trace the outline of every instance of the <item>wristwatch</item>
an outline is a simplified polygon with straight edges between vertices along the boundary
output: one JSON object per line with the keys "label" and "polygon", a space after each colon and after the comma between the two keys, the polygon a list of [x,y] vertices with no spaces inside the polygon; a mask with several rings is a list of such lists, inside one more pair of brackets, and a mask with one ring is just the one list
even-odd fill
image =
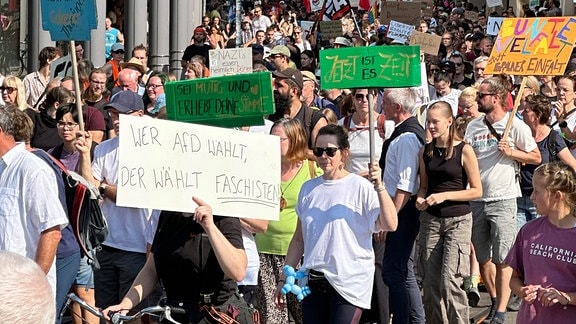
{"label": "wristwatch", "polygon": [[104,197],[105,195],[105,191],[107,187],[107,184],[103,183],[98,187],[100,188],[98,188],[100,195]]}
{"label": "wristwatch", "polygon": [[566,121],[561,121],[563,122],[559,122],[558,124],[560,128],[566,128],[568,126]]}

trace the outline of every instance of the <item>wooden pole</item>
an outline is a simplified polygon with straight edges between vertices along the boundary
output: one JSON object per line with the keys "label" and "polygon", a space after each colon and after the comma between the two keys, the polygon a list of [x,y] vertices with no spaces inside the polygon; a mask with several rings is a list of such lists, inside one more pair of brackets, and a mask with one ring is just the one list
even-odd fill
{"label": "wooden pole", "polygon": [[78,74],[77,59],[75,49],[75,41],[71,39],[70,44],[70,50],[72,61],[73,72],[74,82],[76,107],[78,112],[78,116],[79,126],[80,131],[84,131],[84,121],[83,116],[81,96],[80,97],[81,90],[79,82]]}
{"label": "wooden pole", "polygon": [[523,92],[525,88],[527,78],[523,77],[520,88],[516,96],[513,109],[509,118],[504,132],[502,138],[505,139],[507,138],[517,111],[519,106],[521,102]]}
{"label": "wooden pole", "polygon": [[374,123],[374,119],[373,112],[374,108],[373,106],[375,102],[375,96],[374,94],[375,92],[373,88],[369,88],[368,91],[368,95],[369,117],[369,135],[370,165],[372,165],[375,161],[375,148],[374,129],[375,131]]}

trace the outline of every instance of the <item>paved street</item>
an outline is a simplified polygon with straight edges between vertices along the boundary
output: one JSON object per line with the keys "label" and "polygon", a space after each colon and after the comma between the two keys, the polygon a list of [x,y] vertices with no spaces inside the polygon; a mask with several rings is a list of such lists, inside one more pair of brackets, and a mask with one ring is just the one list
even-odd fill
{"label": "paved street", "polygon": [[[477,307],[471,308],[470,313],[471,317],[471,323],[476,323],[486,315],[488,311],[490,304],[490,300],[489,295],[485,292],[481,292],[481,299]],[[516,324],[516,316],[517,312],[507,312],[505,324]]]}

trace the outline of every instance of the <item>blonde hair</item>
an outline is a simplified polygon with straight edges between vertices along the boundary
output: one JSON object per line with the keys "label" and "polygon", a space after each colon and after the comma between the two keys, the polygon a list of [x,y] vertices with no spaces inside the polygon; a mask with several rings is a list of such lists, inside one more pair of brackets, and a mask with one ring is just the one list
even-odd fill
{"label": "blonde hair", "polygon": [[27,101],[26,103],[25,89],[23,83],[18,77],[11,75],[7,76],[6,76],[3,82],[2,86],[5,87],[9,87],[16,88],[17,93],[17,97],[16,98],[15,103],[21,111],[23,111],[28,108]]}
{"label": "blonde hair", "polygon": [[328,124],[337,124],[338,122],[338,118],[336,114],[332,109],[328,108],[324,108],[321,112],[326,118],[328,122]]}
{"label": "blonde hair", "polygon": [[535,177],[537,175],[543,177],[547,183],[546,190],[551,193],[558,191],[564,193],[566,198],[565,201],[566,205],[570,208],[570,214],[574,217],[576,217],[576,173],[572,168],[563,162],[558,161],[540,165],[534,172]]}

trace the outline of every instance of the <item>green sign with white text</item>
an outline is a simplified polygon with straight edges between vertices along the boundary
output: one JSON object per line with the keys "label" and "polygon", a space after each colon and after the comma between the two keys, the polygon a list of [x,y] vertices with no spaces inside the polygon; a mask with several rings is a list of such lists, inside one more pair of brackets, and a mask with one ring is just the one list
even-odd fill
{"label": "green sign with white text", "polygon": [[229,76],[224,76],[189,80],[170,82],[165,85],[167,119],[177,121],[182,121],[213,126],[233,127],[263,125],[264,121],[263,116],[274,113],[274,105],[271,72],[259,72]]}
{"label": "green sign with white text", "polygon": [[369,47],[355,47],[321,50],[320,55],[320,66],[322,67],[321,84],[322,89],[351,88],[385,88],[421,86],[420,59],[420,46],[371,46]]}

